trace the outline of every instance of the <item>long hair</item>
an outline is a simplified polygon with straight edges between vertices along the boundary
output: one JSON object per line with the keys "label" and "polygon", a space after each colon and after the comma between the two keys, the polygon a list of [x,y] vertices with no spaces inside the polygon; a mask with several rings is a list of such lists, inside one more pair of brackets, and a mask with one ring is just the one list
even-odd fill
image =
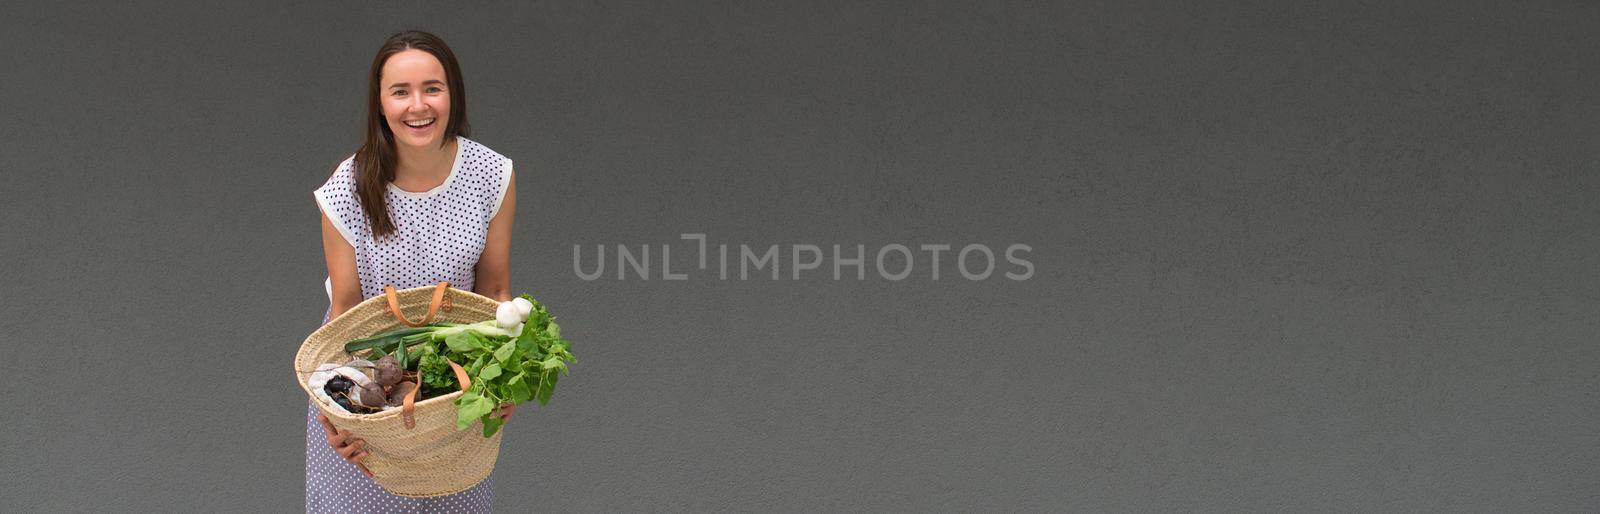
{"label": "long hair", "polygon": [[458,62],[448,46],[438,37],[428,32],[409,30],[391,35],[380,48],[371,65],[368,88],[367,115],[364,142],[354,155],[356,194],[362,204],[374,239],[391,234],[397,229],[388,213],[385,197],[386,184],[394,180],[398,160],[395,137],[382,115],[380,74],[384,65],[391,56],[409,49],[421,50],[432,54],[442,65],[446,74],[450,106],[449,120],[440,142],[442,148],[456,136],[469,136],[470,129],[467,118],[465,86]]}

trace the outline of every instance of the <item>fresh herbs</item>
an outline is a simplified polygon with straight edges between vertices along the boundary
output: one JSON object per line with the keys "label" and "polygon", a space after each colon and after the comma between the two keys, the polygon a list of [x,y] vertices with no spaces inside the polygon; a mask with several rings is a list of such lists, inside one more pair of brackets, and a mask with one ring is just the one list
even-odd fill
{"label": "fresh herbs", "polygon": [[372,349],[369,359],[375,360],[391,354],[403,369],[418,371],[422,389],[419,393],[426,398],[461,390],[449,361],[464,367],[471,385],[457,400],[457,430],[465,429],[475,420],[482,421],[485,437],[491,437],[502,425],[501,419],[490,415],[496,406],[536,400],[543,406],[549,402],[560,376],[568,372],[567,364],[576,361],[554,318],[544,306],[527,294],[503,303],[494,320],[464,325],[441,323],[397,330],[371,337],[354,340],[345,345],[348,352]]}
{"label": "fresh herbs", "polygon": [[561,337],[560,328],[546,308],[525,294],[520,297],[532,304],[516,338],[485,337],[475,332],[464,332],[451,335],[445,339],[450,359],[463,366],[472,383],[470,388],[456,402],[458,408],[457,429],[465,429],[475,418],[483,423],[485,437],[491,436],[500,428],[501,419],[489,415],[500,404],[516,405],[535,398],[542,406],[548,403],[561,374],[567,373],[567,362],[575,362],[569,342]]}

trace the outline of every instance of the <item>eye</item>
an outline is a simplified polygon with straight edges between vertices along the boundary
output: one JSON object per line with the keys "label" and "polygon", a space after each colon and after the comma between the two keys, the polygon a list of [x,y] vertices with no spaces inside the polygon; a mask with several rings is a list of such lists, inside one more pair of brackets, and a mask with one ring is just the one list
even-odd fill
{"label": "eye", "polygon": [[397,90],[392,93],[392,94],[397,96],[405,94],[405,90]]}
{"label": "eye", "polygon": [[442,89],[437,87],[430,87],[429,90],[431,92],[442,92]]}

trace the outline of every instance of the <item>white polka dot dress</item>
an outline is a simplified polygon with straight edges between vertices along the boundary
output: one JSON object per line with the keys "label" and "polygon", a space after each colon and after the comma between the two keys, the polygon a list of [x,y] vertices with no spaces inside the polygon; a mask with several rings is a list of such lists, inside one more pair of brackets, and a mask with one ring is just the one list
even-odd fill
{"label": "white polka dot dress", "polygon": [[[356,190],[353,157],[345,160],[322,187],[313,192],[318,204],[341,235],[353,245],[363,299],[382,295],[386,284],[401,289],[433,285],[443,280],[460,289],[469,290],[474,286],[474,269],[486,241],[488,222],[497,214],[512,177],[512,160],[464,137],[458,137],[457,152],[453,167],[443,183],[427,192],[409,192],[389,183],[385,197],[396,232],[380,241],[374,241]],[[317,407],[308,404],[306,439],[306,511],[312,512],[489,512],[492,504],[493,476],[470,489],[454,495],[421,499],[391,495],[341,458],[328,446],[324,429],[316,419]]]}

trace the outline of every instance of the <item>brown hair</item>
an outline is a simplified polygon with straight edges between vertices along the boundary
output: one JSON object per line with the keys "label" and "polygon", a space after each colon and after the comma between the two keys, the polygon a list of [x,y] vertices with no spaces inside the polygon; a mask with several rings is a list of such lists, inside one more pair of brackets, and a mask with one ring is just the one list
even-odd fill
{"label": "brown hair", "polygon": [[465,87],[458,62],[446,44],[436,36],[428,32],[409,30],[391,35],[380,48],[372,62],[369,74],[367,117],[364,142],[354,155],[356,194],[362,204],[374,239],[393,233],[396,228],[388,213],[385,198],[386,184],[394,179],[398,159],[394,135],[383,117],[380,99],[380,76],[384,65],[391,56],[409,49],[421,50],[429,53],[439,60],[445,71],[450,104],[449,120],[441,139],[441,148],[457,136],[469,136],[470,129],[467,119]]}

